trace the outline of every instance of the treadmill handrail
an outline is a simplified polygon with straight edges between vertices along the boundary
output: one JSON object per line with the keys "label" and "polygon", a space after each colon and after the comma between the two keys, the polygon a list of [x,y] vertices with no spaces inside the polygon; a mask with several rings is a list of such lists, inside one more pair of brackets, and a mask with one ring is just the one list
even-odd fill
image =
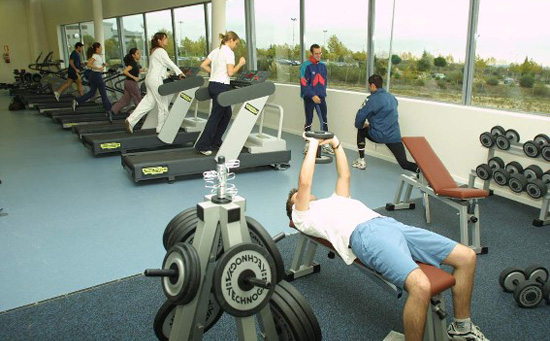
{"label": "treadmill handrail", "polygon": [[275,92],[275,85],[271,82],[268,81],[264,82],[237,89],[224,92],[218,95],[217,101],[220,105],[225,107],[263,97],[271,95]]}
{"label": "treadmill handrail", "polygon": [[179,92],[202,86],[204,83],[204,78],[199,76],[189,76],[189,77],[169,83],[163,84],[158,87],[158,91],[161,96],[166,96],[172,94],[179,93]]}

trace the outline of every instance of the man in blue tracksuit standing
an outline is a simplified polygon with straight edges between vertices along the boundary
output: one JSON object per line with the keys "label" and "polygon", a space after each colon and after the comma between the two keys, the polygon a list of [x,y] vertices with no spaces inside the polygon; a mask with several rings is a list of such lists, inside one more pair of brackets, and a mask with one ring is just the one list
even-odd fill
{"label": "man in blue tracksuit standing", "polygon": [[[313,44],[310,48],[311,55],[309,59],[302,64],[300,77],[301,91],[300,96],[304,99],[305,119],[305,123],[304,130],[307,131],[311,130],[313,119],[313,114],[317,106],[320,113],[320,123],[322,131],[328,131],[326,98],[327,80],[327,68],[325,63],[321,62],[322,50],[318,44]],[[323,145],[323,151],[327,153],[333,154],[332,149],[327,145]]]}
{"label": "man in blue tracksuit standing", "polygon": [[395,156],[401,168],[415,172],[419,169],[416,164],[407,160],[405,150],[401,140],[401,135],[398,120],[397,99],[383,88],[383,80],[381,76],[374,74],[368,78],[370,95],[365,101],[362,106],[357,112],[355,120],[355,126],[358,130],[357,135],[357,143],[359,154],[359,158],[353,162],[352,167],[360,169],[366,169],[366,163],[364,158],[365,142],[365,138],[373,142],[385,144]]}

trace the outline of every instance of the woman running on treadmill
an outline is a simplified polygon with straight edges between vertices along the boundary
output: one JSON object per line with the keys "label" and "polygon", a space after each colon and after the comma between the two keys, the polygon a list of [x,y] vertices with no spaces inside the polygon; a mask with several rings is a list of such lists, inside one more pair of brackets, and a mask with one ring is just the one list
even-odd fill
{"label": "woman running on treadmill", "polygon": [[214,49],[202,63],[201,68],[210,74],[210,79],[208,87],[208,91],[213,101],[212,110],[205,127],[200,137],[195,146],[196,151],[204,155],[212,155],[212,148],[219,148],[222,143],[222,137],[229,123],[232,116],[231,106],[225,107],[220,106],[217,100],[218,95],[230,89],[230,77],[236,74],[246,62],[245,58],[241,57],[238,64],[235,66],[235,56],[233,51],[238,45],[240,41],[239,37],[235,32],[229,31],[225,35],[220,34],[221,43],[219,48]]}
{"label": "woman running on treadmill", "polygon": [[140,50],[134,47],[130,49],[128,53],[124,58],[124,62],[126,66],[123,72],[126,77],[124,84],[124,93],[121,99],[116,102],[109,113],[109,120],[112,121],[113,115],[117,115],[121,109],[129,104],[132,99],[136,107],[137,107],[141,100],[141,91],[138,83],[139,81],[139,74],[141,70],[141,65],[137,64],[141,57]]}
{"label": "woman running on treadmill", "polygon": [[130,116],[125,121],[126,126],[128,133],[133,133],[133,128],[139,121],[143,117],[157,105],[158,109],[158,123],[155,131],[159,133],[163,126],[169,111],[169,104],[171,96],[161,96],[158,91],[158,87],[163,84],[163,80],[167,77],[166,69],[169,68],[182,80],[185,76],[175,63],[170,58],[164,48],[167,46],[168,42],[167,34],[163,32],[158,32],[153,37],[151,41],[151,49],[149,67],[145,81],[147,92],[139,104]]}
{"label": "woman running on treadmill", "polygon": [[105,70],[106,63],[103,59],[102,54],[103,49],[99,42],[94,42],[91,47],[88,48],[87,53],[87,59],[88,57],[87,66],[92,70],[89,73],[88,79],[90,86],[89,92],[73,101],[73,111],[75,111],[77,106],[88,101],[95,96],[97,90],[99,90],[105,111],[107,114],[111,109],[111,104],[107,95],[104,81],[103,80],[102,74]]}

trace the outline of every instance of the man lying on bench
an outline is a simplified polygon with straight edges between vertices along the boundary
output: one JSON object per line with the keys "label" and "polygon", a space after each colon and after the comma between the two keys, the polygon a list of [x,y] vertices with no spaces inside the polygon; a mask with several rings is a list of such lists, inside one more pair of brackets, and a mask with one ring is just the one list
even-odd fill
{"label": "man lying on bench", "polygon": [[[367,266],[375,270],[398,287],[406,290],[408,294],[403,313],[404,332],[406,340],[422,340],[431,293],[430,283],[427,277],[415,261],[438,266],[446,264],[454,267],[455,285],[452,289],[454,313],[454,320],[447,329],[448,336],[454,340],[487,340],[478,327],[470,321],[470,307],[476,263],[476,255],[473,250],[447,238],[426,230],[405,225],[389,217],[385,217],[373,211],[359,201],[350,198],[350,171],[345,153],[337,137],[321,141],[303,136],[309,143],[309,148],[303,162],[299,177],[299,187],[290,191],[286,206],[287,214],[297,229],[308,235],[325,239],[331,243],[346,264],[351,265],[356,257]],[[319,145],[330,144],[335,152],[336,166],[338,175],[335,191],[331,197],[318,200],[311,193],[315,165],[316,151]]]}

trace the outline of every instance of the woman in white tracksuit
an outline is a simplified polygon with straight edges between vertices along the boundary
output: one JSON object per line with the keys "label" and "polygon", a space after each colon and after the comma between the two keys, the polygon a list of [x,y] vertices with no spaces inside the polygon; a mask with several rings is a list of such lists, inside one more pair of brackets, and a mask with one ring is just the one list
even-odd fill
{"label": "woman in white tracksuit", "polygon": [[164,124],[169,111],[169,104],[171,96],[161,96],[158,92],[158,87],[163,84],[163,80],[167,77],[166,72],[167,68],[172,70],[178,75],[180,79],[184,78],[184,74],[174,62],[169,58],[168,54],[164,48],[168,43],[168,38],[166,33],[161,32],[154,34],[151,44],[151,51],[148,71],[146,77],[145,82],[147,90],[146,94],[139,104],[125,122],[128,132],[132,133],[134,126],[138,123],[140,119],[150,111],[157,105],[158,109],[158,123],[155,131],[159,133]]}

